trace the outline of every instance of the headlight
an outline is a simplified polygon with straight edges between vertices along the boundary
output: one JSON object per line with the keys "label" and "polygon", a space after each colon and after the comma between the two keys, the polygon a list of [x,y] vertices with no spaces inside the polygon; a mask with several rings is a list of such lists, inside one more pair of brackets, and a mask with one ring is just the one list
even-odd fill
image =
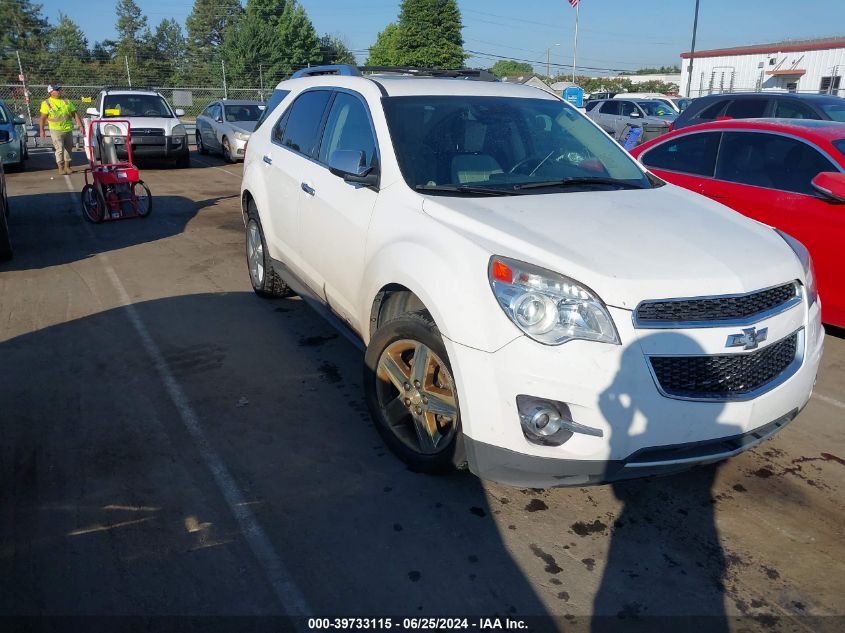
{"label": "headlight", "polygon": [[103,129],[103,134],[109,136],[118,136],[123,135],[122,130],[117,125],[111,124],[106,124]]}
{"label": "headlight", "polygon": [[818,292],[816,283],[814,267],[811,255],[805,246],[799,241],[788,234],[776,229],[774,229],[786,242],[790,246],[802,265],[804,272],[804,284],[808,305],[812,306],[818,298]]}
{"label": "headlight", "polygon": [[241,141],[248,141],[250,137],[250,135],[251,134],[238,131],[235,131],[234,134],[235,139]]}
{"label": "headlight", "polygon": [[185,127],[181,124],[177,124],[177,125],[173,127],[171,133],[173,137],[180,136],[187,136],[187,132]]}
{"label": "headlight", "polygon": [[604,303],[593,291],[576,281],[564,276],[523,262],[496,256],[491,258],[488,275],[491,286],[500,306],[515,325],[532,339],[547,345],[559,345],[571,340],[579,339],[616,344],[620,343],[617,331]]}

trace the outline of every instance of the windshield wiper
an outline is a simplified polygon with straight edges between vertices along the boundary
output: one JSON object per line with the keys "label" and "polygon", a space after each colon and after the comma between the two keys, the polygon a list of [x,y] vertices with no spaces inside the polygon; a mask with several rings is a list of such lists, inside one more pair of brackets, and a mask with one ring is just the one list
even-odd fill
{"label": "windshield wiper", "polygon": [[640,189],[645,188],[640,185],[634,184],[627,181],[618,179],[601,177],[571,177],[555,180],[537,182],[533,182],[515,185],[514,188],[520,190],[544,188],[589,185],[612,185],[627,189]]}
{"label": "windshield wiper", "polygon": [[513,195],[519,195],[519,192],[510,188],[506,189],[500,188],[487,187],[464,185],[415,185],[415,190],[421,192],[441,192],[476,195],[504,196]]}

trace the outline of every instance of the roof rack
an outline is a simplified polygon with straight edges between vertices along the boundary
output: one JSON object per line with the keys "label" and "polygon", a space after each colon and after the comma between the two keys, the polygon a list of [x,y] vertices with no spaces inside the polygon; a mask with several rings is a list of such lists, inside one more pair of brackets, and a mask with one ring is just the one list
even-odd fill
{"label": "roof rack", "polygon": [[305,77],[328,75],[355,76],[360,76],[361,72],[355,66],[342,64],[336,65],[328,65],[309,67],[301,69],[295,72],[291,77],[293,79]]}
{"label": "roof rack", "polygon": [[117,90],[147,91],[152,92],[158,92],[157,88],[149,86],[105,86],[102,90],[106,93]]}
{"label": "roof rack", "polygon": [[392,66],[361,66],[358,70],[368,73],[390,73],[423,77],[446,78],[457,78],[481,81],[499,81],[499,78],[486,70],[478,69],[444,69]]}
{"label": "roof rack", "polygon": [[317,66],[300,69],[292,75],[292,79],[307,77],[330,75],[351,76],[361,76],[365,73],[372,74],[388,74],[407,75],[419,77],[457,78],[481,81],[499,81],[498,77],[488,71],[479,69],[441,69],[395,66],[363,66],[357,67],[345,64]]}

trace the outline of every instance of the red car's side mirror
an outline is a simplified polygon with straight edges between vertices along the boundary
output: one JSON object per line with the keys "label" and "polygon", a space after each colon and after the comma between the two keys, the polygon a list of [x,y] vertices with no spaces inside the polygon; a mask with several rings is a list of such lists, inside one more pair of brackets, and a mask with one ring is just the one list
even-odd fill
{"label": "red car's side mirror", "polygon": [[822,195],[822,196],[831,201],[841,203],[845,203],[845,173],[835,172],[821,172],[811,181],[812,187]]}

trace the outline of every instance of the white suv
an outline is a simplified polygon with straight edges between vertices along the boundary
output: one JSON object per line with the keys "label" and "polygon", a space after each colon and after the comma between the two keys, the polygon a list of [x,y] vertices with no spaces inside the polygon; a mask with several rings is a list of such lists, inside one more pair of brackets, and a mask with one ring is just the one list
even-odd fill
{"label": "white suv", "polygon": [[394,452],[416,470],[432,472],[466,466],[481,477],[519,486],[581,485],[677,471],[737,454],[777,432],[797,415],[810,397],[822,351],[823,333],[811,262],[800,243],[705,198],[659,180],[628,155],[607,134],[563,100],[530,87],[472,79],[459,72],[427,77],[399,73],[365,76],[352,67],[310,69],[279,85],[249,143],[241,187],[250,279],[257,294],[274,297],[294,290],[362,342],[365,352],[365,395],[378,429]]}
{"label": "white suv", "polygon": [[180,109],[174,110],[161,94],[153,90],[125,88],[104,88],[98,96],[97,107],[87,108],[85,143],[86,155],[90,156],[87,131],[91,119],[116,119],[115,124],[102,124],[100,130],[103,134],[115,137],[118,158],[124,159],[127,154],[124,143],[126,129],[118,120],[128,120],[130,124],[131,147],[133,158],[146,158],[173,159],[177,167],[189,167],[190,163],[187,130],[178,117],[186,113]]}

